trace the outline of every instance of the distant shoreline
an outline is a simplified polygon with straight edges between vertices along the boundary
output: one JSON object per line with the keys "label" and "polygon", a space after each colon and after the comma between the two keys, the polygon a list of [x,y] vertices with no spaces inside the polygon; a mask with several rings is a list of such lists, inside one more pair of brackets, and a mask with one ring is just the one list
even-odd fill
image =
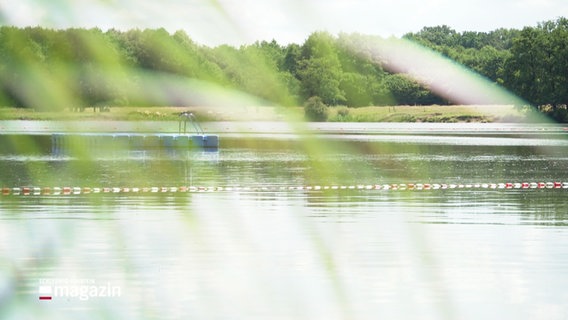
{"label": "distant shoreline", "polygon": [[[0,120],[69,121],[91,120],[96,121],[179,121],[181,112],[193,112],[200,121],[214,122],[221,121],[299,121],[303,120],[303,107],[238,106],[240,107],[111,107],[105,112],[94,112],[92,107],[82,112],[41,111],[8,107],[0,108]],[[436,123],[491,123],[546,122],[545,118],[530,117],[522,111],[509,105],[490,106],[482,105],[456,105],[448,106],[430,105],[428,106],[374,106],[357,108],[337,107],[329,107],[329,114],[327,122],[400,122],[417,123],[421,122]]]}

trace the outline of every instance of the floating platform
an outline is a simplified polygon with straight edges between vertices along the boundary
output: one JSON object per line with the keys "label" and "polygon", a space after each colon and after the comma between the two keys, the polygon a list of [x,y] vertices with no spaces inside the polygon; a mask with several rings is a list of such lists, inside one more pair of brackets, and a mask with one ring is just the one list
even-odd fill
{"label": "floating platform", "polygon": [[210,134],[155,134],[133,133],[56,133],[51,135],[51,148],[53,152],[57,153],[61,151],[77,149],[100,150],[117,149],[133,150],[144,149],[192,149],[196,148],[215,149],[219,147],[219,136]]}

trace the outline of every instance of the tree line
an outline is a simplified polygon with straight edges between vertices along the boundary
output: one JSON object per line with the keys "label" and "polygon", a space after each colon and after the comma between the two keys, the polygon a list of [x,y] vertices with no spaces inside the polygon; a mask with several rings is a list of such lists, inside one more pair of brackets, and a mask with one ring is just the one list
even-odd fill
{"label": "tree line", "polygon": [[[209,47],[195,43],[184,31],[170,33],[163,29],[128,30],[73,29],[57,30],[36,27],[20,28],[4,26],[0,28],[0,105],[33,108],[41,110],[91,106],[104,104],[115,105],[160,104],[143,94],[147,89],[143,74],[157,74],[197,80],[220,87],[246,93],[271,103],[288,106],[304,104],[310,97],[318,97],[324,104],[357,107],[373,105],[407,105],[452,104],[451,98],[434,93],[427,85],[388,68],[388,61],[367,53],[365,48],[384,38],[354,34],[332,35],[326,32],[314,32],[303,43],[282,45],[274,41],[262,41],[236,48],[228,45]],[[405,34],[402,38],[424,46],[477,72],[492,82],[508,89],[534,106],[547,106],[558,119],[565,121],[568,99],[568,18],[559,18],[521,29],[500,29],[489,32],[458,32],[447,26],[426,27],[418,32]],[[188,100],[168,99],[168,105],[188,105]]]}

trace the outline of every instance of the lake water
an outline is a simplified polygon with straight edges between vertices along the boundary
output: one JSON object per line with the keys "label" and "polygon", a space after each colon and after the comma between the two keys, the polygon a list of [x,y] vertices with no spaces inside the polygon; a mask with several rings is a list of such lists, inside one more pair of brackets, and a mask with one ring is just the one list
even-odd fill
{"label": "lake water", "polygon": [[[76,194],[38,191],[38,195],[0,195],[0,319],[547,319],[568,319],[568,188],[503,186],[508,183],[568,182],[568,140],[543,136],[521,138],[510,135],[426,135],[394,130],[386,134],[367,134],[299,136],[287,133],[222,136],[219,151],[142,150],[105,152],[90,160],[45,152],[0,153],[0,180],[2,187],[77,187]],[[367,190],[365,186],[406,184],[407,190]],[[427,190],[408,189],[410,185],[431,185]],[[198,186],[197,190],[173,189],[186,186]]]}

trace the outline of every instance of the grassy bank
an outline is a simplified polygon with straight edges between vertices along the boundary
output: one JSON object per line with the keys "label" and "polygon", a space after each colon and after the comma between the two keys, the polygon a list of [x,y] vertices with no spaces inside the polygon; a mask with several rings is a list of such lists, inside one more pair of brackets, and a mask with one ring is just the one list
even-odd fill
{"label": "grassy bank", "polygon": [[30,109],[0,107],[0,120],[108,120],[131,121],[177,121],[180,117],[180,113],[185,112],[191,112],[195,114],[200,121],[271,121],[283,119],[283,112],[301,115],[304,109],[298,107],[284,110],[282,108],[268,107],[238,107],[224,108],[214,107],[210,108],[204,107],[169,107],[165,106],[155,107],[124,107],[112,107],[102,112],[96,111],[92,108],[88,108],[81,112],[65,110],[59,111],[38,111]]}
{"label": "grassy bank", "polygon": [[[303,119],[303,108],[299,107],[288,108],[266,107],[233,107],[229,108],[181,107],[112,107],[106,112],[94,112],[91,107],[82,112],[61,111],[57,112],[37,111],[29,109],[9,108],[0,108],[0,120],[110,120],[143,121],[174,121],[179,119],[179,113],[186,111],[193,112],[200,121],[278,121],[290,118]],[[525,115],[511,106],[467,106],[463,105],[445,106],[425,106],[367,107],[358,108],[330,107],[328,121],[333,122],[517,122],[525,120]]]}
{"label": "grassy bank", "polygon": [[502,105],[493,106],[479,105],[456,105],[446,106],[432,105],[430,106],[406,106],[384,107],[372,107],[356,108],[336,107],[330,108],[330,113],[327,121],[364,122],[452,122],[516,122],[525,121],[527,115],[512,106]]}

